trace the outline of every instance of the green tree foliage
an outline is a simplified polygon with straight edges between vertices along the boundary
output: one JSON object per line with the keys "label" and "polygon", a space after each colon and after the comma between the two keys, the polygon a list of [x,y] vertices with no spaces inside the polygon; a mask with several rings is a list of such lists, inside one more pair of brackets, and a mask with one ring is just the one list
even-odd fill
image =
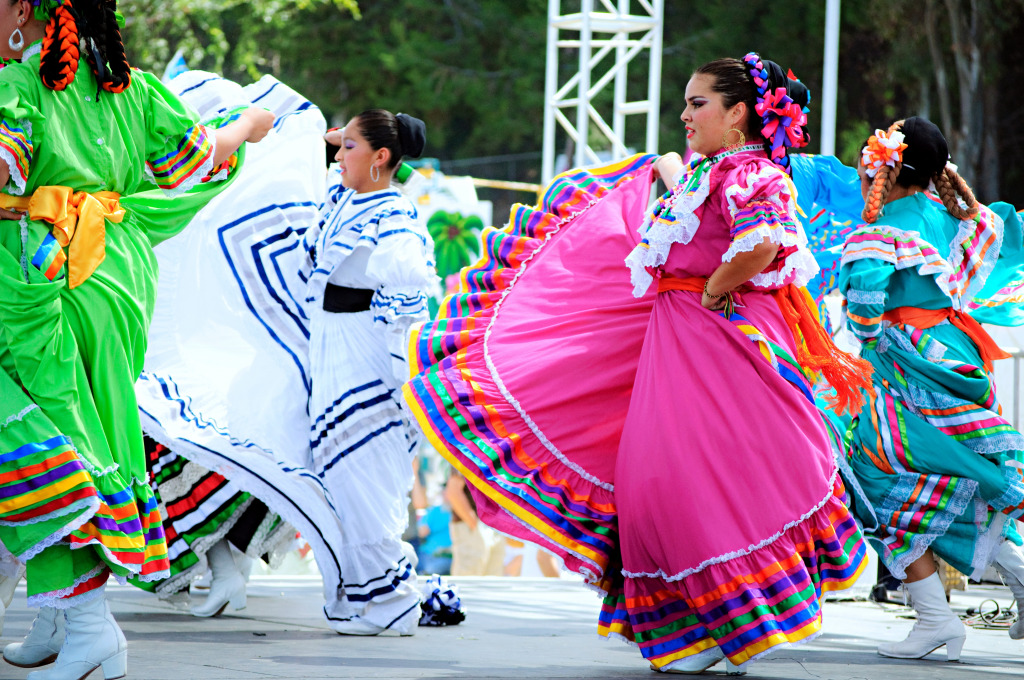
{"label": "green tree foliage", "polygon": [[283,80],[296,83],[339,125],[368,107],[381,107],[422,117],[428,124],[428,154],[443,158],[479,156],[537,150],[540,146],[543,107],[546,12],[547,0],[403,0],[397,12],[394,2],[363,2],[361,21],[348,21],[326,8],[304,14],[282,28],[276,42]]}
{"label": "green tree foliage", "polygon": [[[539,151],[542,144],[547,0],[407,0],[383,2],[344,0],[123,0],[119,4],[128,21],[126,36],[131,62],[158,72],[179,46],[192,67],[211,69],[245,82],[261,72],[271,72],[315,101],[334,124],[343,124],[362,109],[378,106],[419,116],[428,123],[428,154],[444,160]],[[1024,62],[1024,0],[848,0],[842,4],[836,153],[852,164],[868,133],[906,115],[924,115],[936,121],[951,139],[955,157],[983,200],[1002,198],[1024,205],[1024,91],[1018,86]],[[825,3],[820,0],[708,0],[704,2],[666,2],[661,97],[661,151],[684,151],[685,139],[679,117],[686,83],[697,65],[722,56],[740,57],[752,49],[794,71],[813,92],[809,122],[812,153],[819,148]],[[630,66],[631,96],[645,94],[647,72],[642,59]],[[643,140],[643,116],[633,116],[627,132],[632,140]],[[577,68],[572,54],[562,51],[560,67],[567,74]],[[579,0],[561,0],[563,12],[578,9]],[[536,181],[536,174],[497,178]]]}
{"label": "green tree foliage", "polygon": [[127,21],[123,35],[131,62],[148,70],[160,71],[178,49],[182,49],[189,66],[224,73],[230,77],[251,77],[274,69],[273,52],[267,49],[265,39],[306,11],[325,6],[349,20],[360,15],[357,0],[122,0],[117,6]]}

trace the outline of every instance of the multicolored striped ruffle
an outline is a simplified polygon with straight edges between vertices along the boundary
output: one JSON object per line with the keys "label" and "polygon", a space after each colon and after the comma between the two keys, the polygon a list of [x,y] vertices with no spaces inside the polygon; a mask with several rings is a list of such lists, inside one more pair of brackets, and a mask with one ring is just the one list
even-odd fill
{"label": "multicolored striped ruffle", "polygon": [[8,188],[9,192],[16,195],[22,195],[25,190],[34,150],[30,123],[0,120],[0,160],[4,160],[9,167],[11,184]]}
{"label": "multicolored striped ruffle", "polygon": [[188,129],[180,140],[170,142],[168,147],[156,157],[147,161],[147,166],[156,184],[171,196],[184,192],[202,181],[213,170],[214,144],[204,125],[196,125]]}
{"label": "multicolored striped ruffle", "polygon": [[404,386],[404,398],[430,441],[486,498],[478,498],[478,512],[487,523],[532,542],[538,542],[563,557],[567,567],[584,575],[592,584],[600,584],[618,551],[615,502],[610,488],[560,459],[542,445],[515,408],[495,389],[481,349],[497,303],[511,287],[518,272],[561,227],[610,190],[646,168],[654,156],[640,155],[598,169],[569,171],[553,179],[538,207],[513,206],[508,227],[485,229],[481,260],[459,273],[459,291],[443,300],[437,319],[414,328],[410,339],[409,358],[414,378]]}
{"label": "multicolored striped ruffle", "polygon": [[778,540],[758,550],[673,581],[652,577],[626,578],[615,585],[604,600],[599,620],[599,632],[606,636],[620,637],[638,645],[645,658],[656,668],[662,668],[677,660],[698,655],[717,646],[738,666],[774,649],[809,641],[820,633],[822,620],[820,598],[823,593],[848,588],[856,581],[865,565],[866,548],[856,524],[845,505],[846,492],[837,475],[830,498],[810,518],[786,531]]}
{"label": "multicolored striped ruffle", "polygon": [[[76,516],[67,520],[72,527],[92,514],[101,505],[90,474],[69,440],[65,436],[58,435],[41,441],[29,441],[0,455],[0,526],[15,526],[40,523],[71,515]],[[35,555],[65,533],[58,529],[54,539],[46,539],[37,545],[14,546],[10,540],[4,542],[15,555],[24,560]],[[33,405],[21,417],[39,409]]]}
{"label": "multicolored striped ruffle", "polygon": [[89,546],[96,548],[103,559],[72,583],[59,579],[31,584],[30,605],[66,606],[102,584],[111,570],[119,577],[135,576],[144,580],[165,577],[169,566],[161,518],[152,491],[144,481],[123,479],[116,468],[97,470],[80,455],[67,437],[53,432],[53,426],[38,407],[24,399],[25,404],[0,424],[0,445],[8,449],[0,453],[0,541],[21,560],[28,561],[51,547],[77,549]]}
{"label": "multicolored striped ruffle", "polygon": [[[123,488],[117,480],[106,481],[103,477],[98,477],[97,482],[101,504],[90,521],[74,530],[67,538],[73,549],[91,545],[101,549],[119,576],[136,576],[142,580],[166,578],[169,574],[169,563],[163,523],[156,498],[148,484],[141,482],[134,482]],[[117,490],[105,491],[105,486],[115,486]]]}

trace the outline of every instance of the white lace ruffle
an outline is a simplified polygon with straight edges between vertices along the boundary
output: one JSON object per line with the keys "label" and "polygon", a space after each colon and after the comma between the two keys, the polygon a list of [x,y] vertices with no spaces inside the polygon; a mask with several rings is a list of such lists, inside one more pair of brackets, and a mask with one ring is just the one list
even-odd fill
{"label": "white lace ruffle", "polygon": [[[803,287],[817,274],[820,268],[812,254],[807,247],[807,239],[799,225],[797,225],[797,234],[789,234],[784,228],[774,229],[760,227],[733,242],[722,258],[722,262],[729,262],[739,253],[752,251],[766,239],[782,248],[797,247],[797,251],[788,256],[780,270],[758,273],[749,280],[752,284],[762,287],[778,287],[790,282]],[[795,275],[793,281],[789,280],[790,275]]]}
{"label": "white lace ruffle", "polygon": [[25,407],[20,413],[10,415],[3,423],[0,423],[0,431],[2,431],[11,425],[22,420],[32,411],[39,408],[35,403]]}
{"label": "white lace ruffle", "polygon": [[72,598],[68,597],[78,586],[97,576],[105,570],[107,566],[100,564],[76,579],[72,586],[48,593],[41,594],[33,596],[29,596],[27,604],[31,607],[50,607],[61,610],[67,609],[101,596],[105,593],[103,587],[97,588],[81,595]]}
{"label": "white lace ruffle", "polygon": [[868,291],[851,288],[847,290],[845,297],[848,301],[859,304],[884,304],[886,299],[886,291]]}
{"label": "white lace ruffle", "polygon": [[646,244],[641,244],[634,248],[626,258],[625,263],[630,270],[630,277],[634,297],[642,297],[653,282],[653,278],[647,269],[659,267],[665,263],[672,245],[676,243],[685,244],[690,242],[700,226],[700,221],[694,212],[703,204],[710,192],[710,172],[705,172],[692,194],[679,193],[669,199],[665,208],[675,216],[675,221],[653,223],[653,213],[649,212],[640,228],[640,233]]}
{"label": "white lace ruffle", "polygon": [[621,573],[628,578],[657,578],[667,582],[674,582],[700,572],[710,566],[727,562],[745,556],[762,549],[778,541],[791,529],[805,522],[820,510],[834,495],[834,487],[839,471],[837,466],[833,471],[828,482],[828,490],[824,498],[811,509],[792,522],[788,523],[773,535],[756,544],[752,544],[745,548],[732,551],[716,557],[707,559],[696,566],[671,575],[666,574],[662,569],[652,573],[646,572],[631,572],[623,569]]}
{"label": "white lace ruffle", "polygon": [[22,175],[19,169],[14,155],[7,149],[0,147],[0,160],[7,164],[9,171],[9,180],[8,184],[5,188],[10,195],[23,196],[26,189],[27,178]]}
{"label": "white lace ruffle", "polygon": [[195,484],[205,476],[209,471],[190,461],[183,466],[180,473],[172,479],[158,485],[160,496],[164,503],[172,502],[191,493]]}

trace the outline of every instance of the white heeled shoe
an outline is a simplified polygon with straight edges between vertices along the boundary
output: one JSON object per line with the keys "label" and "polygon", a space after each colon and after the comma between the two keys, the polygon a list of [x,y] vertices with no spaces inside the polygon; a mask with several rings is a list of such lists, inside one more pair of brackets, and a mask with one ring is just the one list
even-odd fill
{"label": "white heeled shoe", "polygon": [[700,674],[720,662],[725,658],[724,654],[720,648],[716,647],[692,656],[676,660],[659,669],[652,666],[652,669],[662,673],[681,674],[689,674],[693,675]]}
{"label": "white heeled shoe", "polygon": [[3,651],[4,660],[13,665],[24,668],[34,668],[51,663],[56,660],[65,639],[65,619],[62,612],[52,607],[42,607],[34,620],[27,636],[22,642],[12,643],[6,646]]}
{"label": "white heeled shoe", "polygon": [[50,668],[30,673],[26,680],[83,680],[98,668],[102,669],[105,680],[114,680],[125,677],[127,673],[127,644],[123,633],[113,617],[103,593],[99,596],[65,610],[66,624],[66,638],[54,665]]}
{"label": "white heeled shoe", "polygon": [[374,624],[358,616],[355,616],[350,619],[343,621],[332,621],[331,626],[337,633],[342,635],[365,636],[374,636],[382,633],[385,629],[384,627]]}
{"label": "white heeled shoe", "polygon": [[996,568],[1002,578],[1013,594],[1016,601],[1018,621],[1008,630],[1010,638],[1016,640],[1024,639],[1024,555],[1019,547],[1009,541],[1004,541],[1001,547],[995,563]]}
{"label": "white heeled shoe", "polygon": [[965,627],[958,617],[950,609],[941,580],[936,572],[927,578],[916,582],[904,584],[911,598],[911,603],[918,615],[918,619],[908,637],[902,641],[878,645],[878,655],[894,658],[913,659],[922,658],[941,647],[946,646],[947,661],[958,661],[966,638]]}
{"label": "white heeled shoe", "polygon": [[231,548],[224,539],[211,546],[206,555],[213,575],[209,592],[203,604],[192,608],[191,612],[194,616],[205,618],[220,615],[229,604],[235,610],[244,609],[247,605],[245,580],[237,565],[231,552]]}

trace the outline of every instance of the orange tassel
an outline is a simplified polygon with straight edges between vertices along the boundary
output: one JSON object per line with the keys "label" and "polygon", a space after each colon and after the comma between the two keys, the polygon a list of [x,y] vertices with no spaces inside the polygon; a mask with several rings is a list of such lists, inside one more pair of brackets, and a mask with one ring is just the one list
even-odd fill
{"label": "orange tassel", "polygon": [[772,292],[782,314],[793,334],[801,366],[808,371],[822,374],[836,392],[835,398],[830,400],[830,407],[838,413],[846,412],[855,415],[864,407],[864,398],[861,390],[871,391],[871,380],[872,368],[869,362],[839,349],[820,323],[815,304],[806,289],[792,284]]}

